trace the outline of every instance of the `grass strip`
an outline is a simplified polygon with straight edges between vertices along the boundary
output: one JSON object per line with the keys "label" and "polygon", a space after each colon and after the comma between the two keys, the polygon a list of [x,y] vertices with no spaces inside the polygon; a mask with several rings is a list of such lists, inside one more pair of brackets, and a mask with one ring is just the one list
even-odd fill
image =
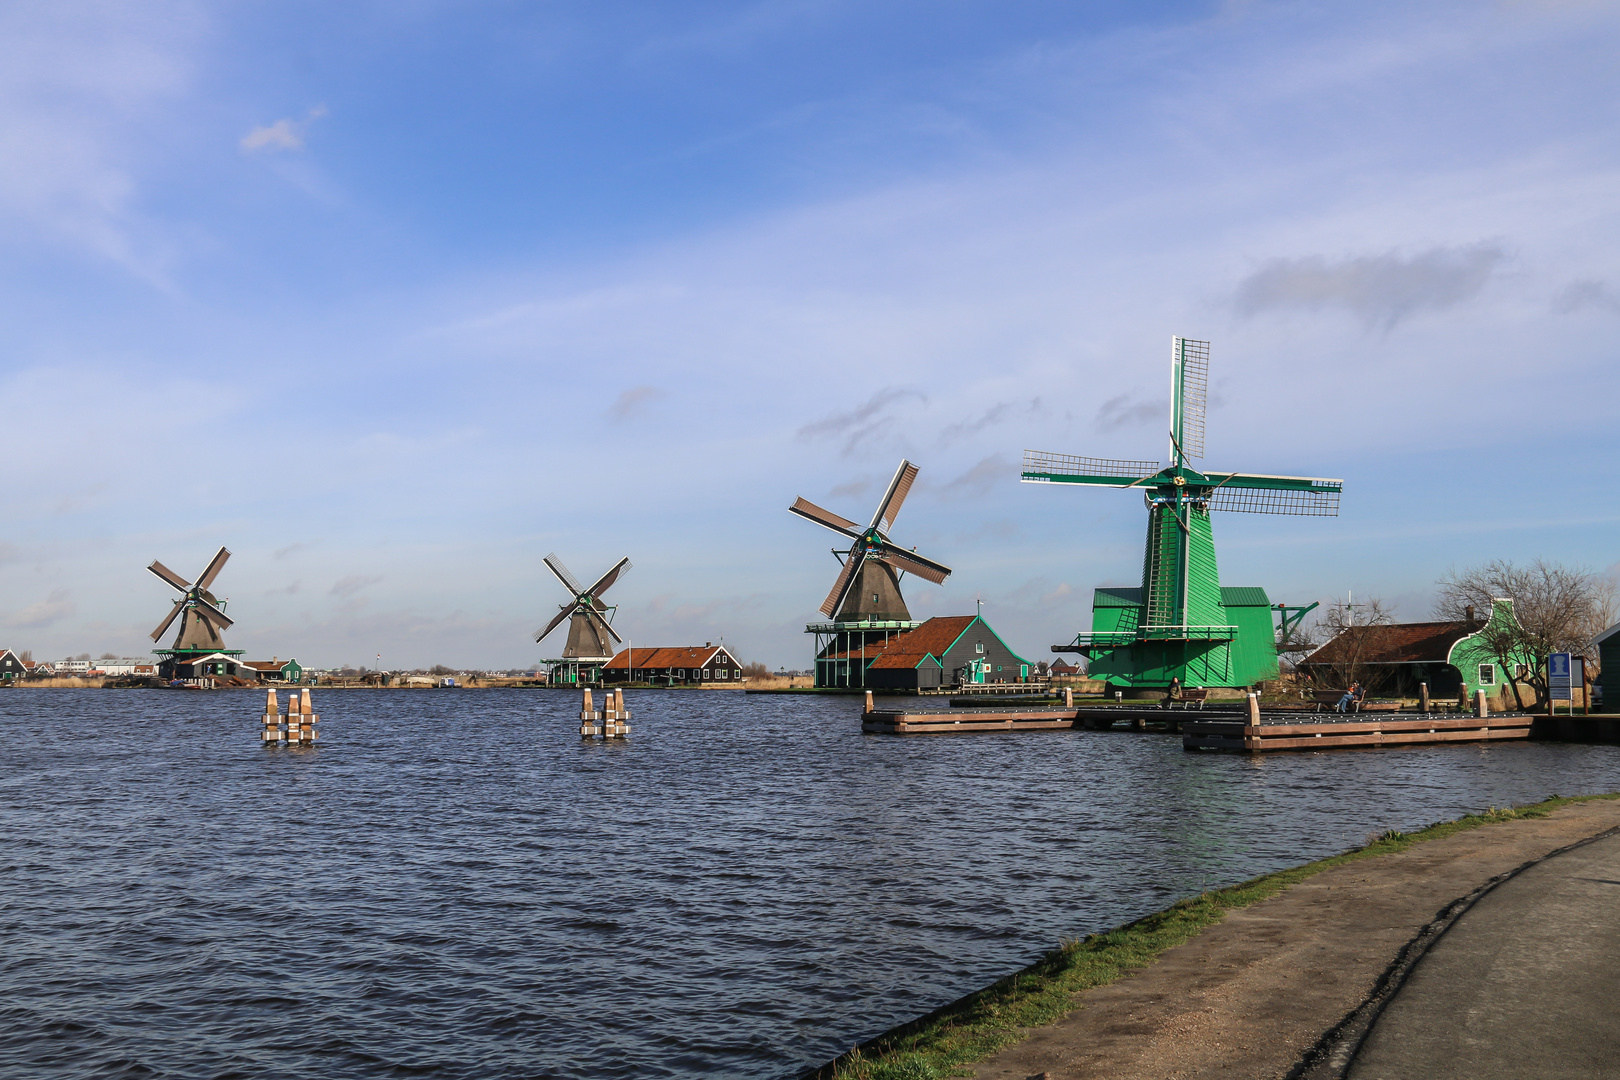
{"label": "grass strip", "polygon": [[1113,930],[1066,941],[1030,966],[938,1010],[866,1042],[810,1075],[815,1080],[925,1080],[969,1074],[961,1069],[1025,1038],[1029,1029],[1057,1021],[1076,1007],[1074,994],[1115,981],[1151,963],[1162,952],[1186,942],[1229,912],[1255,904],[1327,869],[1355,861],[1400,852],[1422,842],[1446,837],[1488,824],[1546,816],[1556,809],[1583,801],[1620,798],[1617,794],[1551,798],[1537,803],[1468,815],[1411,832],[1387,831],[1360,848],[1182,900],[1163,910]]}

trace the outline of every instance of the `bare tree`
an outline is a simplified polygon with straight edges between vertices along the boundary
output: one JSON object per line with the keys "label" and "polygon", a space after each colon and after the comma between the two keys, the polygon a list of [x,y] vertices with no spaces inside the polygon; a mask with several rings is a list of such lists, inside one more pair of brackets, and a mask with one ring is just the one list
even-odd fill
{"label": "bare tree", "polygon": [[1299,636],[1308,640],[1325,639],[1326,643],[1316,655],[1313,666],[1326,669],[1337,683],[1336,689],[1348,688],[1358,681],[1370,689],[1383,678],[1371,665],[1376,656],[1379,636],[1375,629],[1393,623],[1393,612],[1377,597],[1359,603],[1334,602],[1319,617],[1312,628]]}
{"label": "bare tree", "polygon": [[768,666],[760,662],[754,662],[743,665],[742,670],[744,678],[762,678],[767,677],[771,674]]}
{"label": "bare tree", "polygon": [[[1525,708],[1518,686],[1521,677],[1533,687],[1542,702],[1548,699],[1546,668],[1548,655],[1563,651],[1592,657],[1591,640],[1612,621],[1615,607],[1615,584],[1587,570],[1538,559],[1524,567],[1507,560],[1497,560],[1458,572],[1454,568],[1437,582],[1440,590],[1434,612],[1440,618],[1463,620],[1471,607],[1481,620],[1488,620],[1481,639],[1505,671],[1516,676],[1521,663],[1527,669],[1522,676],[1509,680],[1517,707]],[[1512,599],[1516,620],[1505,625],[1488,622],[1496,598]]]}

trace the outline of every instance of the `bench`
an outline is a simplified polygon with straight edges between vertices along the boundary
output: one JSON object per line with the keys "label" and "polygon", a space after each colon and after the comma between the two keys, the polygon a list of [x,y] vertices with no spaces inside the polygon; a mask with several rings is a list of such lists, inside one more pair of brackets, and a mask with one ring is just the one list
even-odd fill
{"label": "bench", "polygon": [[1202,709],[1209,693],[1207,688],[1200,687],[1196,688],[1182,688],[1178,697],[1173,699],[1167,697],[1164,703],[1166,708],[1174,708],[1178,706],[1184,709],[1191,709],[1196,705],[1197,709]]}

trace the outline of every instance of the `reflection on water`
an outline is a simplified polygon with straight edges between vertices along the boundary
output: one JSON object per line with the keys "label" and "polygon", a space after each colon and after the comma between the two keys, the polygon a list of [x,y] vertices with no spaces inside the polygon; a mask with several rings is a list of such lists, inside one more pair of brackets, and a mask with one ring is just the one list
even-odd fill
{"label": "reflection on water", "polygon": [[1074,732],[897,739],[859,734],[856,702],[691,691],[631,693],[635,732],[629,743],[580,742],[572,694],[499,690],[317,692],[324,741],[318,749],[265,749],[258,744],[258,693],[5,690],[0,697],[7,748],[0,762],[0,1076],[37,1077],[142,1073],[181,1077],[529,1077],[788,1076],[1008,972],[1063,938],[1116,925],[1194,892],[1344,849],[1386,828],[1409,828],[1483,807],[1620,787],[1620,748],[1532,744],[1244,757],[1185,753],[1168,736]]}

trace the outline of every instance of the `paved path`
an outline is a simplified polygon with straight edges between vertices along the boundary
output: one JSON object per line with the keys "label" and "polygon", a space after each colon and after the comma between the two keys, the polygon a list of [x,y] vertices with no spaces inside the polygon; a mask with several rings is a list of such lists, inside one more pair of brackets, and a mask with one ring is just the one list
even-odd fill
{"label": "paved path", "polygon": [[1350,1080],[1526,1080],[1620,1077],[1620,837],[1619,833],[1550,857],[1496,886],[1466,911],[1423,955],[1380,1016],[1351,1064]]}
{"label": "paved path", "polygon": [[[1620,800],[1569,805],[1544,818],[1494,824],[1417,845],[1403,853],[1355,862],[1327,870],[1260,904],[1238,911],[1130,978],[1077,995],[1077,1010],[977,1066],[978,1080],[1023,1080],[1049,1073],[1054,1080],[1165,1080],[1187,1078],[1284,1079],[1325,1034],[1369,998],[1404,947],[1454,901],[1527,862],[1620,825]],[[1584,874],[1595,879],[1620,881],[1620,871]],[[1613,905],[1620,905],[1620,886],[1591,883],[1593,889],[1614,889]],[[1594,1075],[1529,1072],[1517,1076]],[[1605,985],[1613,989],[1615,967],[1609,967]],[[1620,1057],[1613,1068],[1607,1075],[1620,1077]]]}

